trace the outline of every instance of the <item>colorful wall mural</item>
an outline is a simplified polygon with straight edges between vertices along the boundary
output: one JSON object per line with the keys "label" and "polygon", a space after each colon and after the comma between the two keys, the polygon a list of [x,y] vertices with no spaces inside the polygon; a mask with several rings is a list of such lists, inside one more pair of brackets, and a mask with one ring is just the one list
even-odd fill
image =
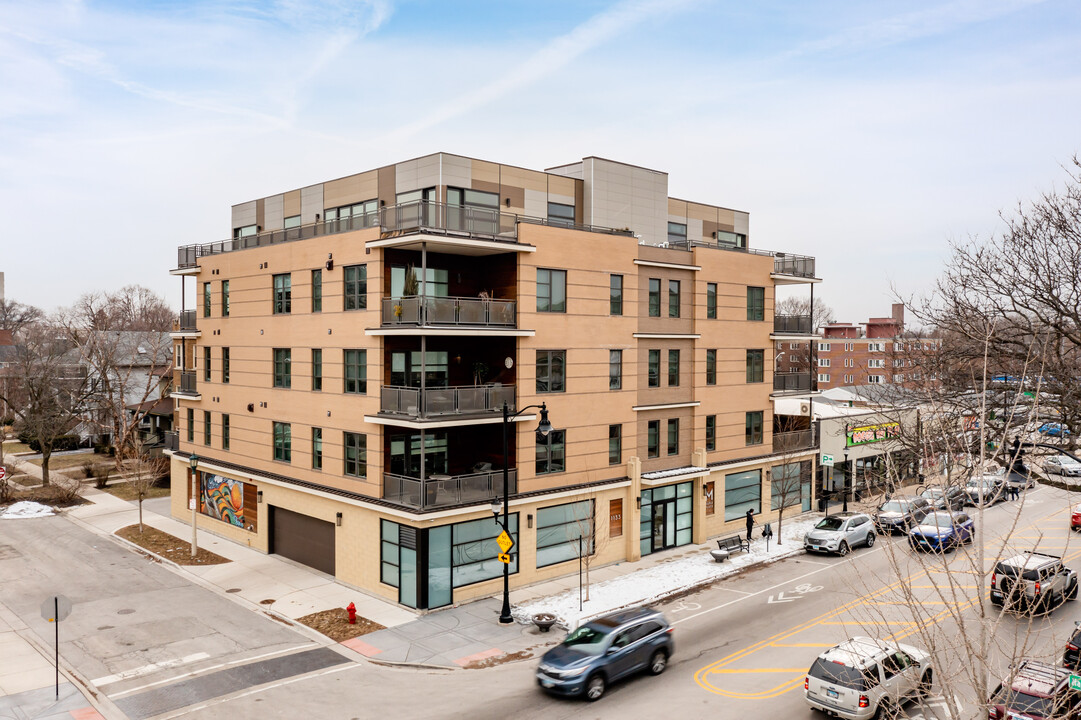
{"label": "colorful wall mural", "polygon": [[244,514],[244,483],[233,479],[208,473],[202,473],[202,486],[201,511],[208,516],[228,522],[233,525],[240,527],[245,527]]}

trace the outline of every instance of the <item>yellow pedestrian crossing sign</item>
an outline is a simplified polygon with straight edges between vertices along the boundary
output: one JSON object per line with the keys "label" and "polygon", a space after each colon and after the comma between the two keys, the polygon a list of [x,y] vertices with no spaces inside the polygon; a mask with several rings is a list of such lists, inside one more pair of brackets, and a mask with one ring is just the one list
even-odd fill
{"label": "yellow pedestrian crossing sign", "polygon": [[[496,539],[499,546],[503,554],[507,553],[511,547],[513,547],[514,543],[509,534],[504,530]],[[510,562],[507,560],[503,562]]]}
{"label": "yellow pedestrian crossing sign", "polygon": [[511,555],[508,553],[500,553],[498,556],[498,560],[503,563],[507,564],[511,564]]}

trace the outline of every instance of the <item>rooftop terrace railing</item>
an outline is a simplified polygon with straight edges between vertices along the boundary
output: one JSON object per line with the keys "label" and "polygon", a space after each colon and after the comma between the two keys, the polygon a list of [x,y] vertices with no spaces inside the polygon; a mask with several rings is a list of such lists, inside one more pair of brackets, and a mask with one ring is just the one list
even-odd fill
{"label": "rooftop terrace railing", "polygon": [[815,258],[776,251],[745,247],[723,242],[704,240],[695,240],[679,241],[667,240],[659,246],[689,250],[694,247],[702,247],[756,255],[769,256],[774,258],[774,268],[773,273],[778,274],[811,278],[815,277]]}

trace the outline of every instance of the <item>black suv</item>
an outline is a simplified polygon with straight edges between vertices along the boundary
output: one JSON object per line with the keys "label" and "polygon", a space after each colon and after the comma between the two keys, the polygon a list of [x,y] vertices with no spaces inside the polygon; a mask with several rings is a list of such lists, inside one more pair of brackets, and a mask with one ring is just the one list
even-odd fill
{"label": "black suv", "polygon": [[1077,718],[1081,712],[1081,694],[1069,688],[1070,670],[1031,660],[1023,660],[1011,671],[1011,677],[1003,681],[991,695],[988,710],[988,718],[992,720],[1005,720],[1010,717],[1028,720],[1047,720],[1063,718]]}
{"label": "black suv", "polygon": [[1081,669],[1081,621],[1075,621],[1075,629],[1073,634],[1067,643],[1063,656],[1062,665],[1076,672]]}
{"label": "black suv", "polygon": [[887,501],[878,508],[874,515],[874,523],[880,532],[892,534],[896,532],[903,533],[918,525],[933,508],[925,497],[915,497],[913,498],[895,498]]}
{"label": "black suv", "polygon": [[1063,564],[1061,557],[1033,551],[1027,551],[998,562],[992,572],[990,595],[992,604],[1002,606],[1007,610],[1017,612],[1051,611],[1064,601],[1075,600],[1078,594],[1078,579],[1075,572]]}

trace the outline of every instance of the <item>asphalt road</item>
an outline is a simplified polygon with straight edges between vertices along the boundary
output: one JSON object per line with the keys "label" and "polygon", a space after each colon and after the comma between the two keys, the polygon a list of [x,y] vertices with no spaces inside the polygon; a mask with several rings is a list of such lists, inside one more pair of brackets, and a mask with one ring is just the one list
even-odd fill
{"label": "asphalt road", "polygon": [[[985,664],[958,649],[958,618],[968,621],[981,611],[976,588],[979,570],[975,544],[946,556],[916,555],[899,539],[881,538],[873,549],[858,549],[846,558],[803,555],[750,571],[661,606],[675,627],[676,653],[667,671],[659,677],[642,676],[616,685],[597,704],[549,697],[536,688],[533,660],[483,670],[437,671],[385,667],[359,660],[349,651],[318,646],[309,637],[194,584],[58,517],[5,523],[0,556],[0,601],[46,638],[51,628],[37,617],[41,597],[63,587],[76,606],[62,628],[61,651],[65,659],[131,718],[382,718],[630,718],[648,716],[731,718],[761,717],[822,719],[803,704],[802,685],[805,670],[820,651],[852,635],[892,637],[918,646],[932,638],[938,648],[936,693],[924,705],[905,708],[911,718],[944,718],[942,689],[962,704],[962,717],[976,717],[972,696],[973,677],[1004,672],[1008,657],[1024,655],[1055,661],[1081,609],[1081,601],[1034,620],[1004,617],[992,623]],[[1028,492],[1022,504],[1002,504],[985,511],[983,546],[990,556],[1003,544],[999,538],[1009,531],[1013,550],[1032,547],[1063,554],[1074,568],[1081,569],[1081,537],[1068,532],[1070,495],[1048,486]]]}

